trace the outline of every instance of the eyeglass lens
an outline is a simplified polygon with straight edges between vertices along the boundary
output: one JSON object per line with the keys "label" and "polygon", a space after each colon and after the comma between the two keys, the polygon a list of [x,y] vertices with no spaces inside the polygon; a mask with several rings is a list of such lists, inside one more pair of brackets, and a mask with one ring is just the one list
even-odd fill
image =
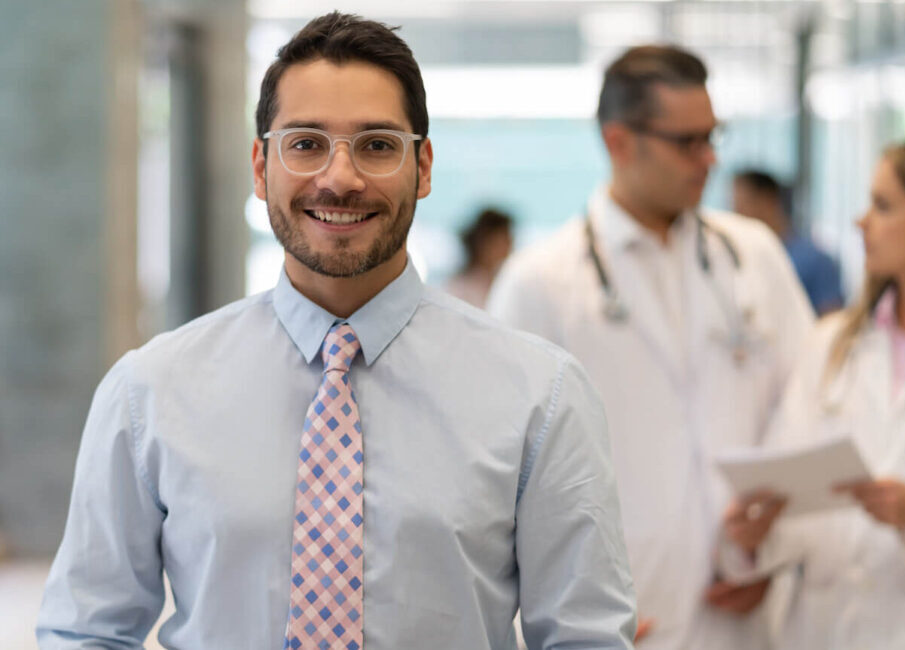
{"label": "eyeglass lens", "polygon": [[713,148],[719,145],[722,133],[718,127],[706,133],[681,135],[676,137],[676,141],[678,145],[683,151],[688,152],[697,151],[706,146]]}
{"label": "eyeglass lens", "polygon": [[[353,162],[361,172],[378,175],[391,174],[401,166],[405,153],[405,142],[401,137],[387,133],[374,133],[364,132],[353,136],[350,150]],[[302,131],[285,133],[280,142],[282,160],[289,171],[303,174],[317,172],[326,166],[330,153],[330,139],[322,133]]]}

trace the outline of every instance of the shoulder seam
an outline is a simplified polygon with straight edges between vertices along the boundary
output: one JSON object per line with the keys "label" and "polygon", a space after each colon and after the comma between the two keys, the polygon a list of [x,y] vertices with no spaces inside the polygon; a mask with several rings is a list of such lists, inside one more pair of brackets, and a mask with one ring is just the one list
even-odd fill
{"label": "shoulder seam", "polygon": [[531,474],[537,457],[543,445],[554,415],[557,409],[560,396],[566,362],[566,355],[560,355],[557,372],[551,392],[551,397],[545,415],[544,422],[536,439],[531,447],[520,472],[517,489],[516,500],[516,506],[518,506]]}
{"label": "shoulder seam", "polygon": [[132,386],[128,372],[124,369],[124,377],[130,420],[130,434],[138,477],[153,500],[155,504],[162,512],[166,512],[166,507],[162,504],[158,492],[154,489],[149,475],[143,461],[145,448],[141,443],[139,436],[139,430],[143,430],[144,426],[133,397]]}

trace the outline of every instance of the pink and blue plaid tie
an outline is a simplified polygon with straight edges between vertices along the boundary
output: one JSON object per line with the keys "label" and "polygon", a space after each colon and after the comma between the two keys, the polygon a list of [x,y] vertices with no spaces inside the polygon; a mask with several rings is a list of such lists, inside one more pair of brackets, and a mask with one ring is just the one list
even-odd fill
{"label": "pink and blue plaid tie", "polygon": [[290,610],[284,648],[311,650],[359,650],[363,645],[363,461],[361,428],[356,400],[350,385],[348,370],[361,347],[356,335],[348,323],[332,327],[325,338],[322,349],[324,368],[321,385],[306,414],[299,457],[295,520],[293,534]]}

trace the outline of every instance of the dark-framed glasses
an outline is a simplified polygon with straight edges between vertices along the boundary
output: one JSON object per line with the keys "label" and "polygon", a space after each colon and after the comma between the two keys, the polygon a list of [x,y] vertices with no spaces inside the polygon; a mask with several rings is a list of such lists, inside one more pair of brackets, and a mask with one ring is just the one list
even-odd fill
{"label": "dark-framed glasses", "polygon": [[637,133],[659,139],[672,145],[683,155],[695,155],[699,153],[706,147],[714,149],[719,145],[723,138],[724,128],[721,123],[709,130],[694,132],[674,132],[655,129],[642,125],[629,125],[630,129]]}
{"label": "dark-framed glasses", "polygon": [[262,137],[276,142],[280,160],[286,171],[292,174],[304,176],[320,173],[331,164],[338,141],[347,143],[352,163],[359,172],[372,176],[388,176],[397,172],[403,165],[410,143],[422,139],[420,135],[387,129],[376,129],[363,131],[350,135],[334,135],[320,129],[308,128],[287,128],[267,132]]}

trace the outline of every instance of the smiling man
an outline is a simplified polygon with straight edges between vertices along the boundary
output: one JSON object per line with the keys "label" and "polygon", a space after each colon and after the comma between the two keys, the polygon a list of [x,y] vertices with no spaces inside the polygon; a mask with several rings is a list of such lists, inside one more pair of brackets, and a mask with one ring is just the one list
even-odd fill
{"label": "smiling man", "polygon": [[275,289],[227,306],[129,353],[114,366],[97,391],[84,433],[65,536],[51,572],[39,621],[38,637],[42,648],[140,647],[164,602],[163,570],[170,578],[177,611],[160,629],[161,644],[178,649],[235,648],[506,650],[515,648],[513,617],[519,607],[529,648],[629,648],[635,627],[633,600],[602,407],[583,370],[569,354],[535,337],[515,333],[453,298],[423,285],[406,254],[406,239],[417,201],[430,193],[432,154],[421,74],[406,44],[382,24],[334,13],[312,21],[282,49],[263,80],[252,159],[256,194],[266,201],[273,229],[286,251],[284,268]]}

